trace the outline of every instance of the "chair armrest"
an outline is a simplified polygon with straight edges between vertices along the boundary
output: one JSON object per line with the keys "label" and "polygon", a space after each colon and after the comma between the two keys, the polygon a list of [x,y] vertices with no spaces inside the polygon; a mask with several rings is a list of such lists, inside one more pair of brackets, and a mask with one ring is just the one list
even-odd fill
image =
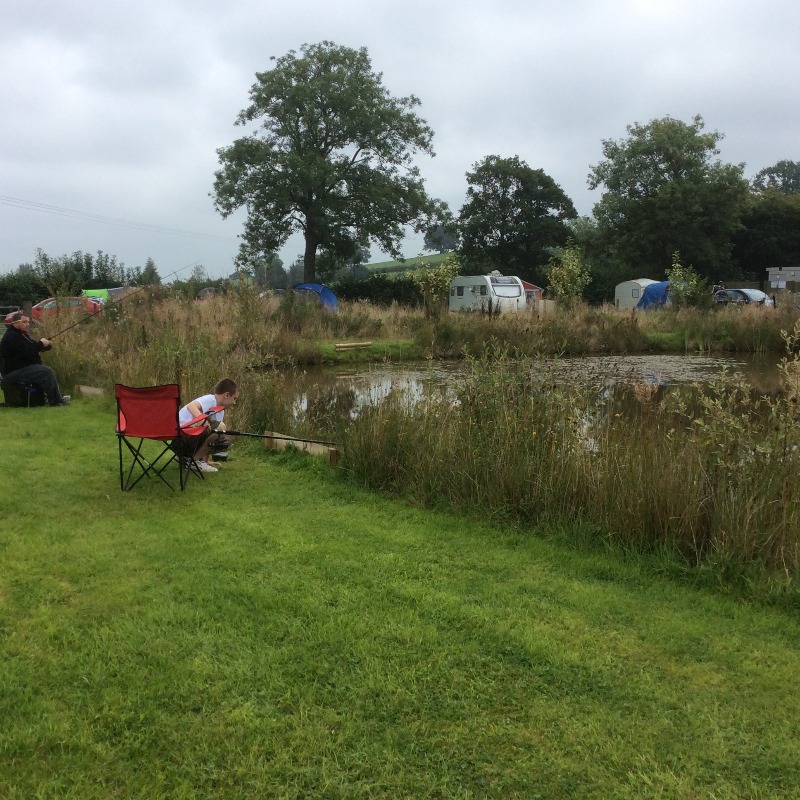
{"label": "chair armrest", "polygon": [[205,424],[209,416],[208,412],[195,417],[188,422],[180,426],[180,431],[183,435],[194,436],[201,434],[205,428]]}

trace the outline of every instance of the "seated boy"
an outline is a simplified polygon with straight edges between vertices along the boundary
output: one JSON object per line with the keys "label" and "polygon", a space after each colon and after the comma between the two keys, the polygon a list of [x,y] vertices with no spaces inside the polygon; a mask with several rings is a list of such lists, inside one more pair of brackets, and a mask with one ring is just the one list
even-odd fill
{"label": "seated boy", "polygon": [[201,472],[207,473],[218,472],[217,468],[207,461],[210,452],[225,442],[223,435],[225,428],[224,418],[225,410],[235,405],[238,397],[238,386],[233,380],[225,378],[219,381],[215,386],[212,393],[196,398],[181,408],[179,414],[179,425],[184,426],[200,415],[208,413],[212,407],[221,406],[221,410],[213,413],[203,422],[204,432],[197,436],[182,436],[180,445],[176,450],[179,456],[192,456]]}

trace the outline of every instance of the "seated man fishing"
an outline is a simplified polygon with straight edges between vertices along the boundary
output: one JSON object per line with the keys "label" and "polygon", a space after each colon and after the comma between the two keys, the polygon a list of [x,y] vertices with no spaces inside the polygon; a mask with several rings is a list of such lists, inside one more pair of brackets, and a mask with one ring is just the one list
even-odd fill
{"label": "seated man fishing", "polygon": [[210,413],[208,418],[202,423],[206,429],[202,435],[182,437],[180,444],[176,450],[179,456],[191,456],[202,473],[218,472],[217,468],[208,462],[209,454],[219,446],[225,444],[224,432],[226,428],[224,421],[225,409],[235,406],[239,394],[238,387],[234,381],[226,378],[219,381],[215,386],[212,393],[196,398],[181,408],[179,414],[179,425],[184,426],[199,416],[209,413],[211,408],[220,407],[220,410]]}
{"label": "seated man fishing", "polygon": [[45,338],[35,340],[30,337],[29,332],[31,319],[21,311],[16,311],[7,320],[7,328],[0,342],[0,365],[3,379],[12,382],[29,383],[41,389],[51,406],[61,406],[69,404],[71,397],[62,395],[55,372],[48,366],[42,364],[41,353],[52,349],[51,341]]}

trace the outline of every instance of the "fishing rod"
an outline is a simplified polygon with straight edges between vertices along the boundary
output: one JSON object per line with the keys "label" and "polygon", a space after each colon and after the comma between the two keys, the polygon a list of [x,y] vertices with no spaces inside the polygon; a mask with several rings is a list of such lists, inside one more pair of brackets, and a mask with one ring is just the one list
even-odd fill
{"label": "fishing rod", "polygon": [[241,436],[266,439],[293,441],[312,444],[317,444],[334,447],[342,447],[339,444],[327,441],[306,439],[285,435],[261,434],[228,430],[216,432],[222,436],[228,435],[235,436]]}
{"label": "fishing rod", "polygon": [[[72,328],[101,313],[108,308],[115,306],[124,300],[127,300],[134,295],[151,287],[148,285],[144,285],[127,293],[124,297],[120,297],[118,300],[112,301],[107,304],[104,303],[100,308],[93,312],[80,318],[80,319],[54,334],[43,338],[50,340],[66,332]],[[201,261],[196,261],[192,263],[180,268],[164,277],[165,280],[185,270],[198,265]]]}
{"label": "fishing rod", "polygon": [[[340,447],[341,445],[332,442],[319,440],[305,439],[282,434],[261,434],[223,429],[223,430],[213,427],[214,432],[220,436],[228,435],[249,437],[267,439],[294,441],[312,444],[317,444],[335,447]],[[224,406],[217,405],[211,407],[203,414],[186,424],[191,425],[192,423],[214,415],[225,410]]]}

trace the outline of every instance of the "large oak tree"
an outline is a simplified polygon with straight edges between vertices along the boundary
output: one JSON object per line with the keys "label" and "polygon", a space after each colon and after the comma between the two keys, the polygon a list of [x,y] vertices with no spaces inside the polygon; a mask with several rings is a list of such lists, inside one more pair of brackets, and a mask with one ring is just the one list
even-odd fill
{"label": "large oak tree", "polygon": [[327,41],[304,46],[277,59],[273,68],[258,74],[250,92],[251,104],[238,115],[237,125],[257,127],[218,152],[221,167],[215,174],[214,195],[216,209],[225,217],[242,207],[247,210],[242,253],[274,253],[294,231],[301,231],[305,240],[303,260],[305,281],[315,280],[317,254],[324,251],[347,258],[371,241],[397,258],[406,225],[421,233],[431,225],[441,204],[428,197],[413,158],[417,152],[432,155],[432,129],[412,111],[421,103],[415,96],[393,98],[383,86],[381,75],[373,72],[366,48],[356,50]]}
{"label": "large oak tree", "polygon": [[603,159],[589,174],[589,188],[604,187],[604,193],[593,211],[614,260],[627,268],[630,277],[661,277],[670,265],[673,254],[679,251],[682,262],[693,267],[700,275],[715,279],[721,274],[730,275],[732,239],[748,202],[748,184],[742,176],[743,165],[724,164],[714,158],[719,152],[717,145],[723,137],[719,132],[705,132],[703,119],[697,115],[690,124],[667,117],[627,127],[628,138],[620,141],[603,140]]}

